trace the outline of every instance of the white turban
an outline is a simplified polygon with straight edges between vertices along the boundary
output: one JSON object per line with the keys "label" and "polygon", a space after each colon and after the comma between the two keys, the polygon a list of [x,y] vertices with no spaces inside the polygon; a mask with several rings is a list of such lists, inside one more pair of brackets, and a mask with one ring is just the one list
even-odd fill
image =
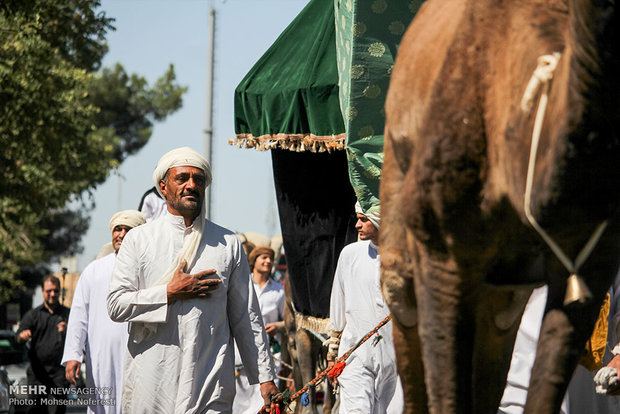
{"label": "white turban", "polygon": [[110,231],[113,231],[116,226],[120,225],[124,225],[133,228],[143,224],[146,222],[145,218],[141,212],[137,210],[123,210],[125,211],[120,211],[113,215],[109,223]]}
{"label": "white turban", "polygon": [[153,173],[153,180],[155,184],[155,187],[160,195],[165,198],[161,192],[159,183],[164,177],[170,168],[182,166],[189,166],[199,168],[205,173],[205,188],[211,184],[212,176],[210,166],[207,160],[196,151],[188,147],[181,147],[170,151],[161,157]]}
{"label": "white turban", "polygon": [[368,218],[377,230],[381,229],[380,228],[380,212],[379,207],[374,208],[376,207],[371,208],[372,211],[367,212],[367,213],[363,211],[359,202],[358,200],[355,205],[355,209],[356,213],[362,214]]}

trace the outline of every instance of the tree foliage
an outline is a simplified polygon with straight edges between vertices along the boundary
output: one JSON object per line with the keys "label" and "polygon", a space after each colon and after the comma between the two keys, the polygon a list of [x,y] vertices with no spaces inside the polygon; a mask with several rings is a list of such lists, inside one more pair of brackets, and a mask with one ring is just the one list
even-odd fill
{"label": "tree foliage", "polygon": [[[101,60],[106,52],[105,35],[114,21],[98,10],[99,0],[4,0],[0,6],[0,159],[3,169],[0,184],[0,303],[9,298],[11,291],[24,286],[24,276],[49,271],[42,264],[79,251],[79,240],[87,228],[88,220],[84,212],[92,202],[87,196],[100,183],[129,155],[141,149],[151,136],[153,122],[162,120],[182,106],[182,95],[186,89],[176,85],[173,65],[152,87],[139,75],[128,75],[120,64],[100,70]],[[83,207],[73,212],[67,208],[68,203],[77,201]]]}

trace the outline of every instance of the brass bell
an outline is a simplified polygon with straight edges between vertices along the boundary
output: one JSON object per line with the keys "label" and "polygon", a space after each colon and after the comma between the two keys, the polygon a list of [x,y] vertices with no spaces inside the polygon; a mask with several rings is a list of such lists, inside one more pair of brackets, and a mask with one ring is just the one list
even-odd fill
{"label": "brass bell", "polygon": [[572,304],[577,303],[583,304],[592,299],[592,294],[591,292],[581,277],[576,274],[571,274],[567,280],[567,284],[564,302],[564,307]]}

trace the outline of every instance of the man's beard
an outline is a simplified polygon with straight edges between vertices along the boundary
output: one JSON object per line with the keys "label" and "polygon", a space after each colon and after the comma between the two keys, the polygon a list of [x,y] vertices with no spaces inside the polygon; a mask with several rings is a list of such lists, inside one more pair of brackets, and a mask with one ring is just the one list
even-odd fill
{"label": "man's beard", "polygon": [[169,201],[172,208],[179,212],[185,212],[192,213],[195,217],[199,215],[203,204],[204,200],[200,198],[197,194],[191,194],[199,199],[199,201],[189,201],[183,202],[182,197],[178,202],[174,201]]}

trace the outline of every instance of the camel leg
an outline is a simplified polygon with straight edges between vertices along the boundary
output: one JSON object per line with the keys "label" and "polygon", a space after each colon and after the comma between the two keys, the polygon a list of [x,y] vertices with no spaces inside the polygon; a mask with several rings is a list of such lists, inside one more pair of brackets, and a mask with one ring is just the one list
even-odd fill
{"label": "camel leg", "polygon": [[[295,357],[293,361],[293,370],[292,374],[293,380],[293,385],[290,390],[292,394],[303,387],[303,380],[301,376],[301,369],[298,358]],[[299,401],[295,401],[295,407],[294,414],[301,414],[303,408]]]}
{"label": "camel leg", "polygon": [[[295,341],[297,352],[298,364],[300,368],[302,381],[298,388],[302,387],[313,379],[315,375],[315,360],[312,351],[312,339],[309,333],[303,329],[298,329],[295,334]],[[301,414],[319,414],[316,405],[315,391],[313,388],[308,391],[310,403],[309,405],[301,409]],[[300,401],[297,405],[301,406]]]}
{"label": "camel leg", "polygon": [[[550,414],[559,412],[563,397],[568,385],[572,371],[579,357],[575,346],[567,346],[574,332],[567,315],[559,309],[554,309],[547,313],[543,320],[539,340],[536,359],[532,371],[530,383],[530,390],[537,390],[533,392],[529,392],[524,413]],[[554,352],[547,351],[554,348]]]}
{"label": "camel leg", "polygon": [[475,331],[475,312],[481,284],[476,282],[475,276],[469,275],[472,282],[467,284],[463,283],[464,278],[454,260],[436,253],[432,255],[425,252],[420,255],[420,267],[422,271],[413,273],[418,307],[419,332],[422,348],[426,386],[428,392],[429,408],[430,414],[472,413],[472,393],[473,351]]}
{"label": "camel leg", "polygon": [[[281,336],[282,340],[281,348],[282,370],[281,374],[284,378],[291,379],[293,378],[293,369],[289,367],[294,366],[293,356],[291,354],[291,346],[289,343],[289,337],[286,332]],[[290,389],[291,382],[289,381],[282,380],[279,388],[282,393],[286,389]]]}
{"label": "camel leg", "polygon": [[400,262],[387,251],[382,259],[383,272],[382,277],[382,291],[392,313],[392,331],[398,371],[401,378],[404,398],[404,414],[423,414],[428,412],[427,405],[426,388],[424,382],[424,371],[421,356],[420,340],[418,335],[413,282],[411,278],[403,278],[392,268]]}
{"label": "camel leg", "polygon": [[421,356],[420,340],[416,329],[407,328],[396,320],[393,320],[393,329],[394,345],[397,357],[397,366],[403,388],[403,394],[406,396],[404,404],[404,413],[409,414],[423,414],[428,413],[428,402],[425,390],[424,375],[424,371]]}
{"label": "camel leg", "polygon": [[513,346],[524,310],[532,291],[532,287],[525,287],[513,290],[505,287],[484,286],[481,294],[477,312],[475,348],[474,354],[473,403],[474,412],[478,414],[492,414],[496,413],[504,391],[512,354]]}
{"label": "camel leg", "polygon": [[326,380],[325,387],[325,393],[323,407],[323,413],[326,414],[330,414],[332,411],[334,407],[335,401],[335,397],[333,391],[333,387]]}
{"label": "camel leg", "polygon": [[[285,334],[288,353],[293,367],[292,372],[293,383],[288,386],[292,394],[303,386],[303,379],[301,373],[302,371],[299,360],[299,350],[297,349],[296,338],[296,331],[297,333],[294,311],[292,301],[292,294],[290,284],[290,279],[287,271],[283,284],[285,293],[284,319],[286,334]],[[294,410],[295,414],[301,414],[302,410],[302,406],[296,401]]]}
{"label": "camel leg", "polygon": [[[312,338],[313,356],[315,356],[315,375],[327,368],[327,362],[326,358],[327,354],[327,347],[324,347],[322,341],[313,336]],[[323,414],[331,414],[334,405],[335,399],[332,386],[331,386],[326,378],[320,386],[324,386],[324,390],[325,394],[322,406],[322,410]]]}

